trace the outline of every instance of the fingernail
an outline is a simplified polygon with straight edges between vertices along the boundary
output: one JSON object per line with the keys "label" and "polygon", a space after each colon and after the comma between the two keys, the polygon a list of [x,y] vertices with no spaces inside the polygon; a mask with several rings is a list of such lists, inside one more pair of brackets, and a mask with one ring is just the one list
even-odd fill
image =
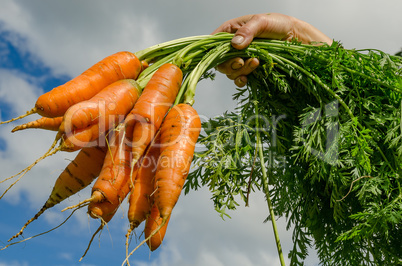
{"label": "fingernail", "polygon": [[239,87],[243,87],[245,86],[247,82],[247,78],[245,77],[239,76],[241,77],[239,77],[235,80],[235,84]]}
{"label": "fingernail", "polygon": [[240,63],[236,61],[232,63],[231,67],[233,70],[237,70],[241,68],[241,67],[244,65]]}
{"label": "fingernail", "polygon": [[234,36],[232,39],[232,43],[240,45],[238,44],[240,44],[244,41],[244,37],[239,35],[238,36]]}
{"label": "fingernail", "polygon": [[258,58],[253,58],[251,62],[250,62],[252,67],[255,68],[259,65],[259,61]]}

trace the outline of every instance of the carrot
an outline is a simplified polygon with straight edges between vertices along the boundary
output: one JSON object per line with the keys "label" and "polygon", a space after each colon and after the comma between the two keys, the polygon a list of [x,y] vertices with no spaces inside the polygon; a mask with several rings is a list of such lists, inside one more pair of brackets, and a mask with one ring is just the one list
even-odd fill
{"label": "carrot", "polygon": [[115,82],[107,86],[96,95],[90,99],[76,104],[69,108],[64,115],[55,140],[53,144],[54,146],[60,138],[62,142],[57,150],[72,152],[78,150],[86,146],[105,146],[98,141],[103,141],[105,136],[109,129],[114,128],[132,109],[140,94],[141,90],[134,79],[123,79]]}
{"label": "carrot", "polygon": [[76,104],[69,108],[64,115],[64,119],[61,126],[61,130],[65,132],[67,130],[71,131],[87,127],[92,124],[103,122],[104,126],[108,126],[110,122],[114,122],[116,116],[126,116],[131,111],[139,96],[140,96],[141,90],[136,81],[132,79],[122,79],[124,80],[119,80],[107,86],[90,99]]}
{"label": "carrot", "polygon": [[128,218],[130,225],[126,235],[126,253],[128,254],[129,241],[132,231],[139,226],[140,223],[147,219],[151,212],[153,203],[152,196],[154,188],[153,182],[159,155],[159,151],[160,145],[158,132],[153,140],[149,145],[138,165],[139,169],[134,180],[129,199]]}
{"label": "carrot", "polygon": [[99,219],[103,222],[102,223],[106,224],[111,220],[118,209],[119,205],[120,207],[120,202],[117,206],[107,201],[104,201],[100,202],[90,202],[88,206],[88,213],[92,219]]}
{"label": "carrot", "polygon": [[182,82],[183,76],[181,69],[174,64],[166,63],[158,68],[148,82],[134,107],[126,119],[126,123],[127,137],[132,141],[133,163],[135,164],[142,155],[144,151],[153,138],[160,126],[167,112],[175,100],[176,97]]}
{"label": "carrot", "polygon": [[135,228],[143,221],[144,221],[149,214],[152,206],[151,196],[154,190],[153,181],[156,170],[157,163],[159,156],[159,145],[160,145],[158,140],[154,140],[150,145],[144,156],[140,159],[140,167],[137,173],[129,199],[128,219],[130,223],[130,228],[127,235]]}
{"label": "carrot", "polygon": [[170,215],[167,219],[163,226],[158,230],[156,234],[152,235],[152,231],[153,232],[159,228],[162,223],[162,218],[160,215],[158,207],[154,204],[152,207],[150,215],[147,217],[144,230],[145,239],[149,239],[146,243],[151,251],[155,250],[161,245],[167,230],[168,223],[170,219]]}
{"label": "carrot", "polygon": [[[71,152],[76,151],[84,147],[96,146],[97,145],[103,147],[107,146],[104,141],[106,135],[105,133],[101,134],[99,130],[99,124],[94,124],[84,129],[74,130],[73,132],[66,134],[61,134],[61,140],[59,146],[55,149],[62,151]],[[57,135],[55,142],[59,138]]]}
{"label": "carrot", "polygon": [[130,156],[131,152],[131,148],[125,138],[124,124],[120,124],[116,129],[113,141],[109,146],[109,150],[106,155],[102,169],[100,174],[92,189],[92,195],[89,199],[85,200],[74,206],[69,207],[63,210],[74,208],[79,208],[89,202],[88,207],[88,213],[92,218],[101,220],[101,224],[92,236],[89,242],[88,246],[80,260],[86,255],[94,238],[114,216],[120,205],[131,189],[131,185],[132,183],[130,179],[132,169],[130,165],[131,160]]}
{"label": "carrot", "polygon": [[[117,209],[120,204],[130,191],[131,187],[130,177],[131,171],[131,157],[130,159],[131,148],[125,138],[124,124],[119,124],[113,132],[112,141],[109,146],[101,171],[92,189],[92,193],[91,197],[83,201],[78,204],[64,209],[65,210],[73,208],[79,208],[90,203],[98,203],[107,202],[112,204]],[[88,212],[92,217],[96,218],[103,215],[95,212],[91,215],[92,212],[90,208]]]}
{"label": "carrot", "polygon": [[36,120],[28,122],[27,123],[16,126],[12,131],[13,132],[30,128],[34,128],[47,130],[54,131],[58,131],[63,119],[62,115],[59,117],[50,118],[46,117],[42,117]]}
{"label": "carrot", "polygon": [[80,148],[104,135],[109,129],[113,128],[124,119],[125,116],[131,111],[140,95],[141,90],[134,79],[124,79],[115,82],[104,88],[100,92],[90,99],[76,104],[69,108],[65,114],[62,124],[60,125],[59,134],[65,134],[64,145],[67,147],[75,147]]}
{"label": "carrot", "polygon": [[10,241],[22,234],[24,230],[31,222],[35,220],[48,209],[54,206],[88,186],[100,173],[106,153],[106,148],[94,147],[83,148],[77,155],[74,160],[69,163],[69,164],[59,176],[55,183],[51,193],[49,197],[43,206],[35,216],[26,222],[19,232],[7,241]]}
{"label": "carrot", "polygon": [[[95,231],[90,240],[87,248],[80,260],[81,261],[88,251],[92,242],[94,238],[104,227],[104,226],[108,224],[113,217],[117,211],[123,199],[119,200],[109,201],[105,200],[97,201],[94,200],[89,202],[88,209],[88,214],[94,219],[100,219],[101,223],[97,230]],[[127,195],[131,189],[131,182],[125,182],[120,189],[122,191]]]}
{"label": "carrot", "polygon": [[34,107],[24,115],[0,123],[1,124],[8,123],[27,116],[31,114],[36,113],[46,117],[54,117],[63,116],[69,107],[79,102],[90,99],[92,97],[105,87],[116,81],[123,79],[136,79],[141,71],[142,67],[141,63],[137,57],[133,53],[126,51],[122,51],[109,56],[103,59],[89,68],[80,75],[67,82],[64,84],[54,88],[50,91],[41,95],[37,100]]}
{"label": "carrot", "polygon": [[197,140],[200,132],[201,126],[200,118],[194,108],[187,104],[178,104],[171,109],[167,115],[161,128],[161,154],[158,162],[157,171],[155,175],[155,191],[154,195],[155,203],[158,207],[161,217],[165,220],[169,217],[180,195],[183,186],[189,172]]}
{"label": "carrot", "polygon": [[117,139],[116,144],[110,147],[110,150],[107,154],[99,177],[95,183],[92,189],[93,200],[91,201],[98,202],[107,201],[117,206],[122,202],[130,190],[130,186],[125,186],[126,184],[130,184],[129,180],[131,169],[130,158],[131,148],[126,141],[124,137],[124,130],[121,126],[117,135],[116,133]]}
{"label": "carrot", "polygon": [[[130,160],[127,156],[130,152],[130,148],[127,148],[123,151],[120,147],[116,150],[114,145],[107,155],[111,154],[115,155],[112,160],[109,160],[110,156],[106,159],[99,178],[92,189],[92,197],[85,201],[89,201],[88,210],[88,214],[94,219],[100,219],[101,223],[97,230],[95,231],[90,240],[88,246],[80,260],[81,261],[88,251],[94,238],[111,220],[117,211],[123,200],[128,194],[131,189],[132,182],[129,180],[131,168],[129,165]],[[121,157],[119,156],[126,157],[121,165]],[[124,143],[123,139],[118,143]],[[107,178],[104,176],[106,171]],[[104,193],[109,191],[109,194]],[[113,160],[117,160],[114,163]],[[82,205],[83,202],[79,203]]]}
{"label": "carrot", "polygon": [[[83,255],[79,261],[81,261],[89,250],[94,238],[104,227],[104,226],[108,224],[114,216],[118,209],[122,201],[115,201],[114,203],[107,201],[95,202],[97,201],[91,201],[88,206],[88,213],[92,218],[96,219],[100,219],[101,223],[97,230],[93,234]],[[131,182],[126,182],[121,189],[122,191],[126,191],[127,194],[131,188]]]}
{"label": "carrot", "polygon": [[160,129],[160,156],[158,161],[154,184],[154,192],[153,196],[154,202],[158,209],[160,214],[160,221],[155,229],[127,255],[124,262],[128,261],[128,259],[142,244],[148,241],[154,236],[167,224],[173,208],[177,202],[190,169],[195,147],[201,128],[201,122],[196,110],[187,104],[178,104],[171,109],[166,116]]}

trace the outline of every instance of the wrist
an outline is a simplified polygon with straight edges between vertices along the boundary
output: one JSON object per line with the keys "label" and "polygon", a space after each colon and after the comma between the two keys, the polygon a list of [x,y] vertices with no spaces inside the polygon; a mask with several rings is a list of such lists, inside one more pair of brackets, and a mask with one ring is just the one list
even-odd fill
{"label": "wrist", "polygon": [[330,45],[332,44],[332,39],[310,24],[306,22],[296,18],[291,18],[293,19],[294,31],[293,38],[296,38],[303,43],[307,44],[316,43],[326,43]]}

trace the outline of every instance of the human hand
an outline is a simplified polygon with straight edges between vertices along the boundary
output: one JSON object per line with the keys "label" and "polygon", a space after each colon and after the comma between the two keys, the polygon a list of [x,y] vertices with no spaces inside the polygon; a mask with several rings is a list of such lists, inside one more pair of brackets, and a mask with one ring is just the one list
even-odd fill
{"label": "human hand", "polygon": [[[252,41],[255,37],[262,38],[284,40],[289,41],[293,39],[297,39],[303,43],[321,42],[331,44],[332,40],[316,28],[309,24],[293,17],[277,13],[270,13],[266,14],[260,14],[243,16],[226,21],[214,31],[212,33],[224,32],[235,33],[231,42],[233,47],[237,49],[245,49]],[[247,81],[247,75],[251,73],[254,69],[258,67],[259,63],[258,58],[241,59],[243,58],[233,58],[217,66],[217,70],[226,75],[229,79],[233,80],[237,86],[242,87],[246,85]]]}

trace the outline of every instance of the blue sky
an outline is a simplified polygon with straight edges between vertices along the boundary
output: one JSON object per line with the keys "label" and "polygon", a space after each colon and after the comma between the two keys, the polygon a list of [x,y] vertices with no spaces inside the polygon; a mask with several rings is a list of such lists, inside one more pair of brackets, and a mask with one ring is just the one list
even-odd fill
{"label": "blue sky", "polygon": [[[117,51],[128,50],[134,52],[152,45],[177,38],[210,33],[225,20],[247,14],[266,12],[278,12],[294,16],[311,23],[331,37],[342,42],[348,48],[375,48],[394,54],[402,48],[402,18],[399,14],[402,4],[400,0],[381,1],[369,0],[342,1],[295,0],[275,1],[251,0],[246,2],[237,0],[220,2],[208,0],[194,2],[173,0],[167,4],[163,1],[131,1],[127,0],[105,1],[3,0],[0,12],[0,113],[2,121],[18,115],[32,108],[38,96],[77,75],[102,58]],[[204,188],[181,197],[175,209],[162,247],[151,254],[145,245],[132,256],[131,263],[137,265],[263,265],[278,265],[271,225],[263,223],[268,211],[262,194],[252,194],[250,208],[241,207],[231,214],[232,219],[223,221],[214,210],[208,191]],[[0,251],[0,266],[65,265],[120,265],[125,257],[124,236],[128,226],[126,218],[127,204],[123,205],[99,238],[95,238],[91,248],[82,262],[78,262],[99,222],[88,218],[84,210],[78,212],[63,226],[50,233]],[[36,166],[0,200],[0,246],[5,245],[10,236],[19,231],[22,225],[38,211],[48,197],[55,179],[75,154],[61,153],[46,159]],[[23,132],[9,133],[15,125],[37,117],[33,116],[18,122],[0,126],[0,158],[1,180],[18,172],[44,153],[54,139],[53,133],[34,130]],[[218,75],[216,80],[202,82],[197,90],[195,107],[203,118],[220,114],[235,107],[231,97],[235,86],[222,75]],[[87,189],[46,212],[26,229],[24,236],[28,237],[55,227],[67,217],[68,213],[61,213],[60,210],[87,197],[91,191]],[[286,253],[291,245],[291,232],[285,229],[286,221],[279,219],[278,224],[283,247]],[[307,262],[311,265],[317,262],[313,251]],[[5,183],[0,183],[0,192],[4,192]],[[138,236],[142,233],[140,228],[136,232]]]}

